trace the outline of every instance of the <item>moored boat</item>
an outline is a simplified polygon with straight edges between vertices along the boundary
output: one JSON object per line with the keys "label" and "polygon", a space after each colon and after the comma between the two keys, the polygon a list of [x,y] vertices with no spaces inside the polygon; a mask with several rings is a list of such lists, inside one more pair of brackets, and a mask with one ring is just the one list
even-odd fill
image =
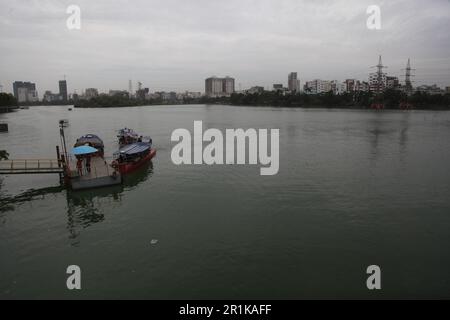
{"label": "moored boat", "polygon": [[88,134],[83,136],[78,139],[77,140],[74,146],[75,147],[86,146],[86,145],[94,148],[98,150],[98,155],[102,157],[103,157],[104,153],[104,144],[102,140],[96,135],[92,134]]}
{"label": "moored boat", "polygon": [[122,148],[117,152],[114,155],[115,160],[112,163],[112,167],[114,168],[122,174],[126,174],[134,171],[150,161],[156,154],[156,149],[152,148],[151,138],[149,142],[139,142],[128,145]]}

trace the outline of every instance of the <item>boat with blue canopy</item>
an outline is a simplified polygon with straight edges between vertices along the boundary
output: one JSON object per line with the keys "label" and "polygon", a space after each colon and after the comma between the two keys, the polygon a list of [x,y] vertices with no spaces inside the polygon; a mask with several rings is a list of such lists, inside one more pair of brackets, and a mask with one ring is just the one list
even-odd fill
{"label": "boat with blue canopy", "polygon": [[132,172],[151,160],[156,154],[156,150],[152,147],[152,143],[151,138],[149,142],[139,142],[128,145],[122,148],[114,154],[114,160],[112,166],[116,169],[122,174],[124,174]]}

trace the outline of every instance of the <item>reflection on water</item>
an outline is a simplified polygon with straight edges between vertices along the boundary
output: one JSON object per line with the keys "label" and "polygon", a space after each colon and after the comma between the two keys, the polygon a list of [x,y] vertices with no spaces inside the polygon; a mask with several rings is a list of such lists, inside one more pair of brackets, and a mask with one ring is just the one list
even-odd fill
{"label": "reflection on water", "polygon": [[[94,224],[105,220],[105,215],[102,211],[102,200],[109,200],[115,202],[120,202],[122,198],[124,191],[137,188],[140,184],[148,179],[153,173],[153,163],[151,162],[135,172],[124,177],[123,184],[121,185],[104,188],[75,191],[69,190],[66,191],[67,210],[67,227],[71,239],[77,238],[82,230]],[[46,196],[53,194],[59,194],[65,190],[62,185],[57,187],[53,187],[37,189],[32,189],[15,196],[0,196],[1,204],[0,209],[0,213],[14,210],[16,205],[33,200],[45,199]],[[0,179],[0,188],[2,183]]]}
{"label": "reflection on water", "polygon": [[[377,117],[368,119],[367,124],[367,130],[368,136],[370,140],[371,154],[373,160],[377,160],[377,158],[383,154],[379,149],[380,142],[384,139],[388,140],[392,140],[394,135],[398,133],[399,135],[398,139],[400,154],[401,155],[405,154],[407,146],[408,140],[408,134],[410,122],[410,113],[405,112],[400,119],[395,121],[390,121],[383,117],[385,115],[381,113],[375,115]],[[396,125],[393,126],[392,122]]]}
{"label": "reflection on water", "polygon": [[[9,211],[13,211],[15,207],[13,206],[16,204],[20,204],[28,201],[41,199],[45,198],[46,195],[51,194],[60,193],[64,189],[61,185],[57,187],[52,187],[37,189],[31,189],[16,196],[9,196],[0,194],[1,205],[0,208],[0,213]],[[1,190],[2,181],[0,178],[0,188]]]}

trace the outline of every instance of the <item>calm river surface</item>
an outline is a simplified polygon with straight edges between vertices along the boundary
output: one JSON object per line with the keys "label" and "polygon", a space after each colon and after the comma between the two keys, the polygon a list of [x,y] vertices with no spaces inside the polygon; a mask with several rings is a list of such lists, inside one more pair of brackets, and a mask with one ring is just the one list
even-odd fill
{"label": "calm river surface", "polygon": [[[126,179],[123,187],[74,193],[60,188],[57,175],[0,176],[0,298],[175,298],[179,299],[214,298],[450,298],[450,112],[394,111],[379,112],[342,110],[259,108],[196,105],[192,106],[160,106],[108,109],[79,109],[69,112],[67,107],[36,107],[0,116],[0,121],[9,123],[9,133],[0,133],[0,149],[6,149],[12,158],[54,158],[59,138],[58,119],[68,119],[71,125],[65,130],[69,144],[85,133],[96,133],[104,139],[108,156],[116,150],[116,130],[126,126],[152,137],[158,153],[152,164]],[[260,176],[258,166],[175,166],[170,159],[172,130],[185,128],[193,132],[193,120],[202,120],[205,128],[280,128],[280,170],[277,176]],[[372,292],[366,289],[366,268],[374,263],[382,269],[382,291]],[[74,263],[82,269],[82,291],[66,290],[66,268]]]}

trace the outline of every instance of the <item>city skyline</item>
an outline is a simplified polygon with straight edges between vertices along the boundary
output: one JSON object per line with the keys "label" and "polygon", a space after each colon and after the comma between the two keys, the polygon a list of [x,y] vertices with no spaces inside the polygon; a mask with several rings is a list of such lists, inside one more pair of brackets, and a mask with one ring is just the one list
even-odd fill
{"label": "city skyline", "polygon": [[[448,10],[450,6],[448,1],[438,0],[426,3],[415,1],[380,2],[382,21],[382,30],[369,30],[366,26],[368,1],[323,1],[319,2],[293,1],[276,1],[240,2],[232,0],[222,3],[203,1],[188,4],[171,1],[154,1],[138,2],[132,6],[120,1],[113,3],[79,1],[82,25],[80,30],[68,30],[66,25],[68,1],[44,1],[37,3],[8,2],[1,0],[3,10],[0,14],[0,48],[2,52],[0,81],[4,92],[12,92],[12,83],[17,80],[38,82],[41,93],[45,90],[58,91],[58,81],[67,75],[70,93],[94,86],[102,91],[127,89],[129,79],[142,82],[153,91],[203,91],[203,79],[216,74],[232,74],[236,79],[236,87],[248,88],[254,86],[271,87],[273,83],[286,83],[286,74],[297,69],[301,81],[316,79],[335,79],[343,82],[346,78],[366,79],[375,57],[381,54],[389,67],[388,73],[403,79],[403,71],[408,57],[416,71],[416,85],[437,83],[441,88],[450,84],[450,51]],[[416,14],[417,10],[422,13],[419,18]]]}

